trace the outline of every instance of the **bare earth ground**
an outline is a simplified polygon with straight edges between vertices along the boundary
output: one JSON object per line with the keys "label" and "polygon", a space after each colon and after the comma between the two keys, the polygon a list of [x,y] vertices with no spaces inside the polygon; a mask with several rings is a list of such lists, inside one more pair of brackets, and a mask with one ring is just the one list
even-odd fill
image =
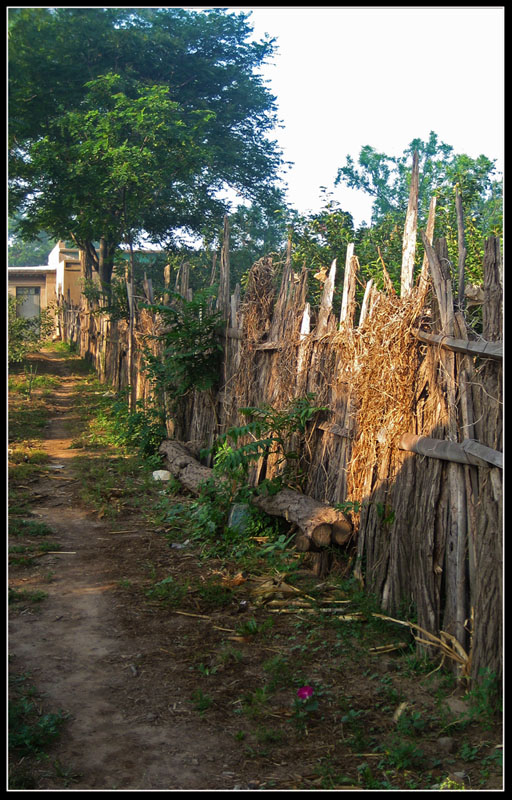
{"label": "bare earth ground", "polygon": [[[357,788],[357,766],[367,761],[377,780],[376,753],[357,753],[357,747],[347,747],[348,727],[327,728],[318,716],[303,730],[294,727],[290,718],[297,685],[279,684],[259,717],[256,703],[241,715],[242,701],[266,681],[262,663],[281,654],[280,641],[288,646],[299,631],[290,624],[297,618],[254,609],[251,614],[260,624],[260,635],[241,634],[237,629],[244,618],[238,595],[226,608],[208,608],[193,599],[181,607],[186,613],[144,599],[144,587],[170,574],[199,576],[203,569],[192,552],[173,548],[132,513],[114,527],[79,499],[80,485],[73,470],[70,425],[73,421],[73,387],[78,379],[70,373],[69,361],[61,362],[50,353],[38,356],[39,370],[61,375],[43,445],[50,457],[49,468],[29,483],[31,519],[46,522],[54,530],[59,552],[38,557],[31,566],[10,569],[10,585],[18,589],[42,590],[48,595],[40,604],[18,604],[10,613],[9,632],[10,669],[15,673],[29,673],[48,710],[64,709],[69,715],[60,739],[50,749],[50,761],[64,765],[68,778],[65,782],[44,762],[36,769],[37,789],[197,790]],[[350,706],[364,710],[366,727],[385,713],[377,710],[378,689],[395,680],[414,697],[414,707],[427,718],[433,707],[433,689],[422,686],[417,677],[397,673],[395,656],[369,657],[356,674],[346,659],[337,659],[339,690],[350,698]],[[458,756],[461,744],[482,746],[482,732],[469,728],[456,735],[451,728],[444,733],[456,738],[446,751],[439,742],[439,731],[420,740],[433,781],[457,773],[469,788],[481,788],[481,765]],[[498,725],[484,733],[486,752],[499,743],[500,729]],[[484,788],[501,788],[501,775],[493,762]],[[395,786],[405,788],[407,779],[421,781],[414,767],[402,770]],[[324,653],[310,681],[322,682]],[[214,700],[201,706],[195,691]],[[465,708],[459,692],[455,692],[451,702]],[[261,633],[272,616],[272,636]],[[341,783],[328,776],[347,775]],[[332,660],[339,658],[333,644]],[[389,732],[394,726],[389,713]]]}

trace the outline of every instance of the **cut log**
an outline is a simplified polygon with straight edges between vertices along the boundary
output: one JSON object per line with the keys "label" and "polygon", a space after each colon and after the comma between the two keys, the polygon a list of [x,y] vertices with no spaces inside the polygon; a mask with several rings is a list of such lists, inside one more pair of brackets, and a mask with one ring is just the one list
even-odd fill
{"label": "cut log", "polygon": [[351,536],[352,530],[351,524],[341,512],[308,496],[289,489],[283,489],[273,495],[260,495],[253,499],[254,505],[272,516],[280,516],[297,525],[301,532],[315,547],[325,547],[332,543],[345,544]]}
{"label": "cut log", "polygon": [[159,448],[159,452],[166,457],[169,470],[174,477],[177,478],[184,487],[193,493],[198,494],[202,484],[212,478],[213,470],[200,464],[191,454],[187,449],[185,445],[175,440],[164,440]]}
{"label": "cut log", "polygon": [[[255,506],[270,515],[282,517],[297,526],[296,547],[302,552],[324,548],[331,544],[344,545],[352,535],[352,524],[343,513],[324,503],[290,489],[282,489],[275,494],[255,496],[252,501]],[[168,469],[186,488],[198,495],[202,484],[213,477],[213,470],[200,464],[191,454],[183,443],[173,440],[164,440],[158,451],[165,456]]]}

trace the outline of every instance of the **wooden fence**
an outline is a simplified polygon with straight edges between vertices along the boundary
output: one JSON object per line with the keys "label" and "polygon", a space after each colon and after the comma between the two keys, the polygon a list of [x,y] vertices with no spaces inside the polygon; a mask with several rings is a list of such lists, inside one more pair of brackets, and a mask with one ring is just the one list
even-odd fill
{"label": "wooden fence", "polygon": [[[358,262],[352,245],[347,250],[340,315],[335,318],[332,308],[337,266],[335,261],[327,274],[319,307],[313,310],[307,302],[308,271],[297,274],[292,270],[290,253],[281,269],[268,257],[253,265],[242,303],[239,290],[229,297],[229,232],[226,224],[217,306],[226,320],[224,368],[218,393],[192,393],[185,397],[169,433],[198,448],[211,445],[216,436],[241,421],[238,408],[268,403],[281,409],[292,399],[314,392],[316,404],[328,407],[310,425],[300,451],[305,477],[303,491],[316,499],[349,508],[355,533],[350,546],[355,577],[379,598],[385,613],[409,619],[414,613],[417,641],[432,656],[439,651],[465,675],[479,680],[484,669],[501,676],[502,654],[502,271],[499,241],[493,237],[485,243],[482,334],[478,337],[467,327],[464,315],[463,250],[459,265],[458,296],[454,295],[444,239],[432,243],[434,206],[424,238],[425,258],[419,277],[413,280],[410,240],[417,238],[411,202],[406,223],[401,294],[396,294],[384,269],[387,289],[379,292],[369,280],[360,309],[355,303]],[[118,389],[129,384],[128,354],[131,350],[133,382],[138,398],[148,397],[152,390],[141,368],[141,337],[157,328],[159,319],[145,310],[137,314],[133,346],[130,350],[128,323],[70,309],[61,315],[66,335],[80,342],[80,353],[92,359],[101,379]],[[270,458],[256,465],[254,480],[272,476],[278,467]]]}

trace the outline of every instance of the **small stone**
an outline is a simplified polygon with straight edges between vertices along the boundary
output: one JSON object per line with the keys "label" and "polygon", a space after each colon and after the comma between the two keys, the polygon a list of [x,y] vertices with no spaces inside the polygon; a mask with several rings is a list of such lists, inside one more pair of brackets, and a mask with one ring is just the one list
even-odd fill
{"label": "small stone", "polygon": [[444,751],[448,753],[452,752],[454,748],[455,742],[453,737],[446,736],[448,737],[441,737],[437,739],[437,743],[440,748]]}
{"label": "small stone", "polygon": [[232,528],[238,532],[243,533],[247,527],[250,519],[250,509],[248,503],[235,503],[230,510],[228,518],[228,527]]}
{"label": "small stone", "polygon": [[452,772],[450,777],[453,777],[460,781],[464,781],[465,780],[469,777],[467,773],[462,771],[458,772]]}
{"label": "small stone", "polygon": [[446,699],[446,703],[452,713],[456,715],[461,715],[467,712],[468,708],[465,702],[462,698],[456,697],[450,697]]}
{"label": "small stone", "polygon": [[152,475],[153,479],[157,481],[166,481],[170,480],[172,476],[170,472],[166,470],[157,470],[152,473]]}

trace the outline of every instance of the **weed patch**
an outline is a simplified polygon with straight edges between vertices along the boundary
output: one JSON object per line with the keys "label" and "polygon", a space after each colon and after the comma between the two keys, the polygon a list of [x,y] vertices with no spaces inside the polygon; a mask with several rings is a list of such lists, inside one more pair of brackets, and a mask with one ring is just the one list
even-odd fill
{"label": "weed patch", "polygon": [[23,605],[39,603],[47,597],[46,593],[40,590],[20,590],[12,588],[9,588],[8,595],[8,600],[9,604],[25,604]]}
{"label": "weed patch", "polygon": [[38,788],[34,771],[40,761],[48,758],[47,752],[58,738],[68,717],[64,711],[52,712],[43,712],[40,708],[41,699],[36,689],[29,681],[30,676],[26,674],[9,676],[9,754],[10,758],[9,789],[30,789]]}

